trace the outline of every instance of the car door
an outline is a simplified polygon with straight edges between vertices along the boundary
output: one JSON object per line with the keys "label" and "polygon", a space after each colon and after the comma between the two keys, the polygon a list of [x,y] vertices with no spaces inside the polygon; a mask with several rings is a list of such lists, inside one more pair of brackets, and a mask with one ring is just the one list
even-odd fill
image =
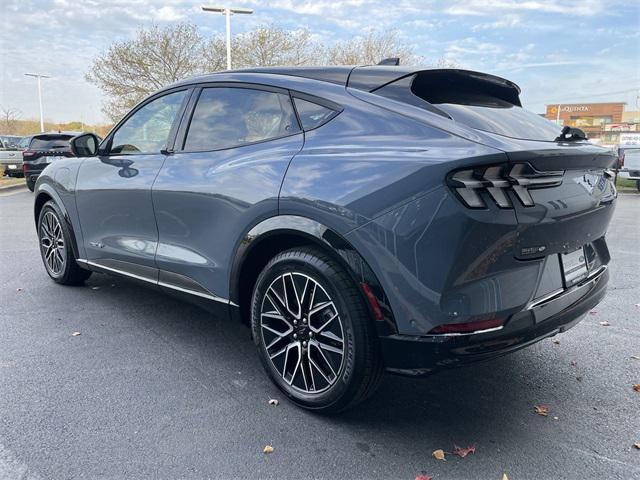
{"label": "car door", "polygon": [[228,281],[232,254],[238,241],[249,228],[261,220],[277,214],[279,189],[290,160],[303,147],[303,136],[287,90],[237,84],[209,84],[195,90],[179,131],[174,153],[167,158],[153,187],[153,201],[159,233],[156,263],[160,269],[160,282],[162,286],[225,302],[228,297]]}
{"label": "car door", "polygon": [[167,142],[173,139],[190,90],[183,89],[163,93],[150,99],[135,110],[118,125],[101,146],[106,145],[98,156],[87,158],[80,167],[77,182],[77,207],[84,240],[86,259],[90,264],[153,282],[157,281],[157,269],[154,260],[158,237],[151,195],[151,188],[165,160]]}

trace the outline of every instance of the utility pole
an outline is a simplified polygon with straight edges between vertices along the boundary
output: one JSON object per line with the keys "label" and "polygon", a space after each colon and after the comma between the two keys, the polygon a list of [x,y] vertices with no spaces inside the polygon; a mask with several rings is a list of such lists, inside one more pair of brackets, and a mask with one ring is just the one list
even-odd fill
{"label": "utility pole", "polygon": [[254,9],[242,8],[218,7],[202,6],[202,11],[209,12],[220,13],[226,16],[226,50],[227,70],[231,70],[232,66],[231,57],[231,23],[230,18],[232,14],[252,14]]}
{"label": "utility pole", "polygon": [[49,76],[40,74],[28,73],[23,74],[26,76],[37,78],[38,94],[39,103],[40,121],[41,133],[44,132],[44,126],[43,105],[42,101],[41,78],[52,78]]}

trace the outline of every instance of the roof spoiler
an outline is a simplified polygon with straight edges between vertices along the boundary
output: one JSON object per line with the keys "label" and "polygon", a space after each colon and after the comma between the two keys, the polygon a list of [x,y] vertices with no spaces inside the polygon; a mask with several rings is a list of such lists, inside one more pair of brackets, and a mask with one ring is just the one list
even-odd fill
{"label": "roof spoiler", "polygon": [[404,66],[398,67],[380,65],[355,67],[349,76],[347,86],[351,88],[372,92],[403,79],[436,85],[442,90],[449,90],[461,87],[478,91],[490,91],[492,95],[515,105],[521,106],[519,95],[521,91],[518,85],[506,79],[485,73],[461,69],[443,68],[425,68]]}
{"label": "roof spoiler", "polygon": [[376,64],[379,66],[399,66],[400,64],[400,58],[398,57],[391,57],[383,59]]}

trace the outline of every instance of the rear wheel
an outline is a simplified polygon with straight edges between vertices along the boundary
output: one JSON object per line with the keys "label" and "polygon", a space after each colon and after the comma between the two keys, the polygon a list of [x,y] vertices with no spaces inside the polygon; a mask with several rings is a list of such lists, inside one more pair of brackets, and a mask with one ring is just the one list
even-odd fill
{"label": "rear wheel", "polygon": [[34,191],[35,187],[35,181],[28,179],[26,181],[27,188],[32,192]]}
{"label": "rear wheel", "polygon": [[77,285],[82,283],[91,275],[90,271],[82,269],[78,265],[71,246],[71,233],[63,219],[62,213],[58,207],[53,201],[48,201],[43,207],[40,213],[38,223],[38,235],[41,255],[46,271],[55,282],[66,285]]}
{"label": "rear wheel", "polygon": [[285,251],[272,259],[259,276],[252,296],[252,332],[264,367],[274,382],[289,398],[302,407],[318,411],[335,412],[348,408],[365,399],[374,392],[380,380],[383,370],[377,337],[362,296],[356,284],[338,262],[317,248],[310,247]]}

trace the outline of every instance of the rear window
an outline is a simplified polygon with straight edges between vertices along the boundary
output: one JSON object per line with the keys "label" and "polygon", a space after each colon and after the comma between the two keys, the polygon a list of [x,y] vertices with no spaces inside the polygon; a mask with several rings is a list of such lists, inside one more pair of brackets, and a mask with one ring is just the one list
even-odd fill
{"label": "rear window", "polygon": [[561,127],[543,117],[522,108],[519,97],[520,89],[510,81],[489,75],[459,70],[443,70],[424,71],[394,82],[375,91],[375,93],[428,110],[475,129],[514,138],[547,141],[553,141],[560,135]]}
{"label": "rear window", "polygon": [[35,150],[41,150],[62,149],[69,148],[69,140],[74,137],[71,135],[44,135],[42,136],[37,136],[32,138],[29,148]]}

